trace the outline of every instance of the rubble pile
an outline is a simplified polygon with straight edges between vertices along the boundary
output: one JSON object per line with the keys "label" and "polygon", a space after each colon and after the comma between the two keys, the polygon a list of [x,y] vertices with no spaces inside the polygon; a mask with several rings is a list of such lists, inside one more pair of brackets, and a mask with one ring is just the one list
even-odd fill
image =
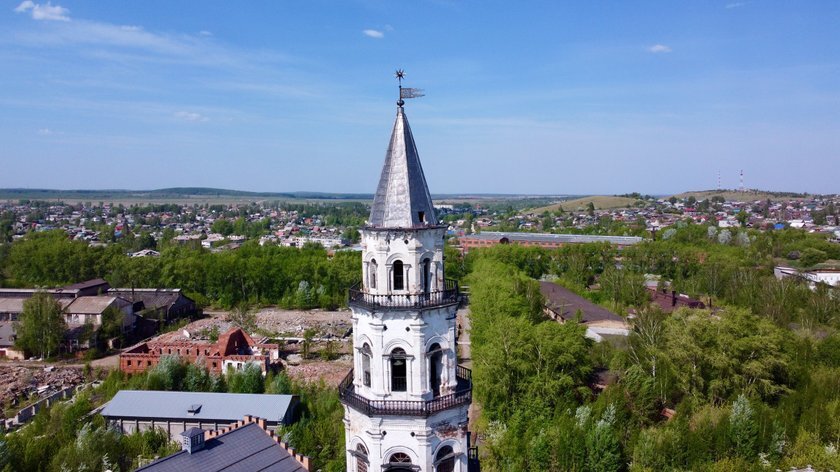
{"label": "rubble pile", "polygon": [[348,311],[329,311],[315,310],[307,311],[272,309],[260,310],[256,315],[257,325],[264,330],[279,336],[296,337],[302,337],[307,329],[313,328],[317,331],[316,338],[331,338],[342,339],[348,336],[352,326],[350,318],[352,314]]}
{"label": "rubble pile", "polygon": [[22,399],[26,398],[33,393],[37,394],[57,391],[64,388],[81,384],[84,380],[82,370],[74,367],[38,366],[27,367],[12,365],[1,365],[0,370],[0,399],[3,405],[15,404]]}
{"label": "rubble pile", "polygon": [[293,379],[311,382],[317,382],[321,379],[327,385],[337,387],[346,375],[352,366],[352,359],[348,356],[344,356],[334,361],[308,361],[300,365],[286,365],[286,373]]}
{"label": "rubble pile", "polygon": [[214,326],[218,327],[218,333],[222,334],[228,331],[232,326],[231,322],[226,321],[224,316],[214,316],[210,318],[200,319],[192,322],[183,328],[170,332],[162,334],[154,340],[169,343],[174,342],[189,341],[202,342],[209,342],[209,334]]}

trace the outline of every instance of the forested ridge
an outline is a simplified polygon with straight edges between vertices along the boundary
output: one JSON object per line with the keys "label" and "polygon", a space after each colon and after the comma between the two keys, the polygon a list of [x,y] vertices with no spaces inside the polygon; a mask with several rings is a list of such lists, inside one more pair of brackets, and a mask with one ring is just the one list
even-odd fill
{"label": "forested ridge", "polygon": [[[470,286],[475,397],[481,412],[479,423],[485,470],[629,471],[775,471],[811,465],[817,470],[840,470],[840,302],[835,288],[819,287],[812,291],[802,280],[773,278],[772,266],[791,253],[813,248],[835,256],[840,248],[819,236],[792,230],[719,238],[717,228],[689,225],[674,229],[665,239],[646,242],[618,253],[607,245],[574,245],[551,251],[509,245],[474,251],[462,258],[450,250],[448,266]],[[632,331],[625,341],[594,344],[584,337],[584,328],[576,323],[559,324],[542,316],[543,302],[536,279],[545,275],[589,298],[623,314],[633,309]],[[659,275],[675,289],[711,302],[714,310],[681,309],[669,315],[648,304],[643,284],[647,273]],[[605,372],[617,380],[600,393],[596,386]]]}

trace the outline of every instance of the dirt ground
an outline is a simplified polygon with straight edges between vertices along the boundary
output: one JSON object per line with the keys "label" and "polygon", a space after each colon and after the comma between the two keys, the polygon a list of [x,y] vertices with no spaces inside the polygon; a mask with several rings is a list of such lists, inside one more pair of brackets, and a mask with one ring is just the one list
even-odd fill
{"label": "dirt ground", "polygon": [[286,370],[289,376],[294,379],[309,382],[318,382],[322,380],[327,385],[337,387],[352,367],[352,357],[348,356],[342,356],[341,358],[331,361],[308,360],[297,366],[287,365]]}
{"label": "dirt ground", "polygon": [[[338,311],[310,310],[285,310],[271,307],[258,310],[255,314],[257,329],[255,333],[250,333],[255,339],[268,338],[272,339],[281,338],[302,338],[306,330],[314,328],[316,338],[340,340],[349,336],[351,327],[351,314],[350,310]],[[182,329],[159,336],[155,340],[170,342],[190,339],[197,340],[206,340],[210,330],[216,325],[222,334],[234,326],[228,319],[228,311],[205,311],[209,318],[200,319],[189,324]]]}

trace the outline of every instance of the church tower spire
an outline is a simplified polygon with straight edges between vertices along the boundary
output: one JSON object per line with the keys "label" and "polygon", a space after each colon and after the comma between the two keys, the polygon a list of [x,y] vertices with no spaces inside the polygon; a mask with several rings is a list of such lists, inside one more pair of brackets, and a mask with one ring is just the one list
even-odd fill
{"label": "church tower spire", "polygon": [[411,228],[426,225],[437,225],[432,202],[413,135],[402,105],[399,105],[388,149],[372,207],[369,222],[371,226],[385,228]]}
{"label": "church tower spire", "polygon": [[[345,408],[344,417],[348,472],[412,471],[417,472],[468,472],[475,451],[470,449],[467,425],[472,389],[470,369],[458,365],[456,346],[456,314],[460,300],[458,283],[444,278],[444,242],[446,227],[438,224],[413,136],[403,109],[405,99],[422,95],[418,89],[403,88],[400,82],[400,100],[388,150],[367,227],[361,228],[362,256],[362,282],[349,290],[348,304],[353,312],[354,367],[339,386],[339,396]],[[401,81],[405,74],[398,70],[397,77]]]}

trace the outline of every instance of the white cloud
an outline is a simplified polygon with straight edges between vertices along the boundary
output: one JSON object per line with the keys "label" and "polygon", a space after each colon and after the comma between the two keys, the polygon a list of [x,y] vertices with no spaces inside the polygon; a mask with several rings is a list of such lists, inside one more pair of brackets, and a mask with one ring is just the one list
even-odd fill
{"label": "white cloud", "polygon": [[371,38],[380,39],[384,37],[384,33],[381,31],[376,30],[372,29],[366,29],[361,32],[366,36],[371,37]]}
{"label": "white cloud", "polygon": [[661,44],[657,44],[648,48],[648,51],[652,53],[668,53],[672,52],[672,48],[666,45]]}
{"label": "white cloud", "polygon": [[210,120],[208,118],[196,112],[179,111],[174,113],[174,116],[185,121],[194,122],[205,122]]}
{"label": "white cloud", "polygon": [[46,135],[51,135],[54,133],[51,129],[47,128],[42,128],[38,130],[38,134],[41,135],[48,136]]}
{"label": "white cloud", "polygon": [[124,25],[120,27],[120,28],[125,31],[130,31],[134,32],[138,31],[142,31],[143,28],[141,26],[133,25]]}
{"label": "white cloud", "polygon": [[33,19],[37,20],[60,21],[71,21],[68,15],[69,9],[56,5],[52,5],[50,1],[42,5],[29,0],[25,0],[13,10],[18,13],[24,13],[30,11]]}
{"label": "white cloud", "polygon": [[727,4],[725,6],[726,9],[730,9],[742,7],[747,5],[747,2],[735,2]]}
{"label": "white cloud", "polygon": [[213,36],[213,33],[209,31],[205,30],[203,30],[198,33],[201,36],[210,37],[208,36]]}

